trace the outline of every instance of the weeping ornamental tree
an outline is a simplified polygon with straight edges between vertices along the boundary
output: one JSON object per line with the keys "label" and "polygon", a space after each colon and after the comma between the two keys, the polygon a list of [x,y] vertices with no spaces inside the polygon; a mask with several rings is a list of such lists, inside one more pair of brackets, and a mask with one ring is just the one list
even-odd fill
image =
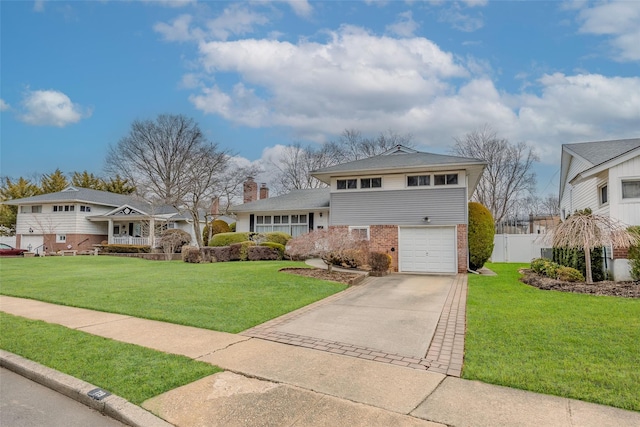
{"label": "weeping ornamental tree", "polygon": [[586,282],[593,285],[593,279],[591,265],[591,251],[602,246],[610,246],[618,248],[626,248],[640,244],[638,236],[631,233],[627,230],[626,225],[610,217],[593,214],[589,210],[577,212],[555,227],[550,235],[553,248],[584,249],[586,270]]}

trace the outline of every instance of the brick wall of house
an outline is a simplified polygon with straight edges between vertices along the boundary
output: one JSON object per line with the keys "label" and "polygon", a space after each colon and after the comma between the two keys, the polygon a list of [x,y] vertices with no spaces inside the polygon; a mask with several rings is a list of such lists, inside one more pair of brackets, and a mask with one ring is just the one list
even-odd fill
{"label": "brick wall of house", "polygon": [[628,257],[628,249],[626,248],[618,248],[614,247],[612,253],[613,260],[614,259],[627,259]]}
{"label": "brick wall of house", "polygon": [[71,246],[70,250],[85,251],[91,251],[94,249],[93,244],[100,244],[108,239],[107,235],[76,234],[66,234],[66,242],[56,242],[57,234],[44,234],[44,243],[46,247],[46,252],[55,252],[63,250],[68,250],[70,245]]}
{"label": "brick wall of house", "polygon": [[369,230],[370,238],[370,250],[373,252],[378,252],[391,255],[392,259],[392,263],[391,267],[393,271],[398,272],[398,226],[392,225],[372,225]]}
{"label": "brick wall of house", "polygon": [[466,273],[468,266],[468,228],[466,224],[457,224],[457,263],[458,273]]}

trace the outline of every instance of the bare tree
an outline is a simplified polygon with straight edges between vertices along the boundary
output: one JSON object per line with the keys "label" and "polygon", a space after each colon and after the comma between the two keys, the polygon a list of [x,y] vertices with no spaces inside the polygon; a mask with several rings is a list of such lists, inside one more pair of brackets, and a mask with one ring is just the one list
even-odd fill
{"label": "bare tree", "polygon": [[551,235],[551,242],[553,247],[575,248],[584,250],[585,255],[586,277],[587,283],[592,284],[593,280],[591,268],[591,250],[604,246],[612,246],[616,248],[627,248],[640,243],[640,239],[638,235],[629,232],[626,225],[610,217],[593,214],[589,212],[577,212],[555,227]]}
{"label": "bare tree", "polygon": [[398,145],[402,145],[412,147],[412,134],[400,134],[392,130],[388,130],[380,133],[377,137],[373,138],[364,137],[359,130],[353,129],[345,129],[338,139],[327,144],[328,150],[334,162],[333,164],[342,163],[371,157],[382,153]]}
{"label": "bare tree", "polygon": [[506,139],[498,138],[497,134],[490,126],[485,125],[482,129],[470,132],[461,138],[456,138],[452,153],[461,156],[480,159],[488,163],[484,173],[473,196],[473,200],[481,203],[490,210],[496,223],[501,222],[509,212],[513,210],[517,201],[532,193],[536,183],[535,174],[532,170],[533,163],[539,160],[538,156],[524,143],[512,144]]}
{"label": "bare tree", "polygon": [[199,245],[203,244],[200,229],[200,211],[207,208],[215,195],[215,188],[221,183],[220,178],[227,169],[229,156],[215,144],[208,141],[197,124],[193,120],[182,115],[160,115],[154,120],[133,121],[129,134],[108,149],[105,169],[113,175],[122,176],[134,185],[139,196],[154,203],[159,202],[173,206],[182,211],[189,212],[192,216],[195,234]]}

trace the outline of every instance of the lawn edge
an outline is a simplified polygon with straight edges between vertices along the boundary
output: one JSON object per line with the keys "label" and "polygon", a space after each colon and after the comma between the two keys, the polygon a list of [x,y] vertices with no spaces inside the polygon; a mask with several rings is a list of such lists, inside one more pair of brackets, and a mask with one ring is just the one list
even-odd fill
{"label": "lawn edge", "polygon": [[0,366],[42,385],[116,420],[133,427],[173,427],[169,423],[140,407],[117,395],[110,395],[102,400],[96,400],[88,396],[88,392],[98,387],[89,383],[7,351],[0,349]]}

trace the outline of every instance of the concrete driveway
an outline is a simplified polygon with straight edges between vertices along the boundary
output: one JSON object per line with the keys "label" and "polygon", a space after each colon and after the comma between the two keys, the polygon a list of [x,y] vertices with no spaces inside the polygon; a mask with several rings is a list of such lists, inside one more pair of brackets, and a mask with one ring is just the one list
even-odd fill
{"label": "concrete driveway", "polygon": [[454,283],[455,276],[435,276],[395,274],[384,277],[368,279],[364,284],[350,289],[339,296],[272,328],[281,333],[320,339],[327,341],[351,344],[356,347],[376,349],[388,353],[421,358],[425,357],[434,334],[447,297]]}

